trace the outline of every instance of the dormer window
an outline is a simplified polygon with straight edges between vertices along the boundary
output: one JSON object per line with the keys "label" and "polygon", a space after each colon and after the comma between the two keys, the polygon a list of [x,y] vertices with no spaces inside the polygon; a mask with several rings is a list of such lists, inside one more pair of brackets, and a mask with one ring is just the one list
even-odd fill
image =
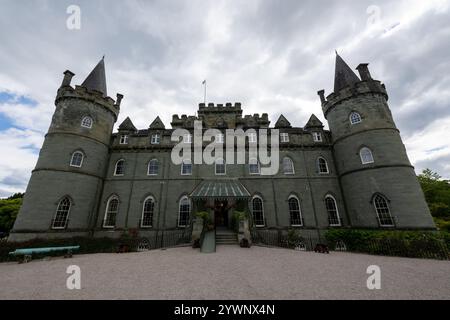
{"label": "dormer window", "polygon": [[322,136],[320,132],[314,132],[312,133],[313,135],[313,141],[316,142],[322,142]]}
{"label": "dormer window", "polygon": [[87,116],[83,117],[83,118],[81,122],[81,127],[88,128],[88,129],[92,128],[93,122],[92,118],[88,116]]}
{"label": "dormer window", "polygon": [[280,133],[280,142],[285,143],[289,142],[289,134],[287,133]]}
{"label": "dormer window", "polygon": [[151,137],[151,144],[160,144],[160,134],[153,134]]}
{"label": "dormer window", "polygon": [[128,135],[121,135],[120,138],[120,144],[128,144]]}

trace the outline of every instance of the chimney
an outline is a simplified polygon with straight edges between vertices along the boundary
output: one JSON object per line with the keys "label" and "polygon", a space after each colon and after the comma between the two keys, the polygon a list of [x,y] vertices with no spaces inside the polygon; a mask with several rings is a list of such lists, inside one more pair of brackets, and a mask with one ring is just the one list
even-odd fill
{"label": "chimney", "polygon": [[317,93],[320,97],[321,103],[324,104],[326,103],[326,100],[324,94],[325,96],[325,90],[321,89],[323,90],[318,91]]}
{"label": "chimney", "polygon": [[61,86],[62,87],[70,86],[71,80],[72,78],[75,74],[72,72],[68,70],[67,70],[63,73],[64,75],[64,77]]}
{"label": "chimney", "polygon": [[361,80],[364,81],[372,80],[372,78],[369,71],[368,67],[368,63],[362,63],[358,65],[357,69],[360,75]]}
{"label": "chimney", "polygon": [[124,96],[121,94],[117,93],[116,95],[117,99],[116,100],[116,104],[114,104],[118,107],[120,107],[121,102]]}

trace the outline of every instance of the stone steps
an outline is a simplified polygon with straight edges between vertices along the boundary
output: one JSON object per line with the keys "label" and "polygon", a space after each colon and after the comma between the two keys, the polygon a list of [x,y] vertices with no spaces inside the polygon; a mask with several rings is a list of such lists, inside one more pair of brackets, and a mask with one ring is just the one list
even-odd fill
{"label": "stone steps", "polygon": [[220,231],[222,232],[216,232],[216,244],[227,245],[236,245],[238,244],[237,235],[236,233],[229,231],[223,232],[225,231]]}

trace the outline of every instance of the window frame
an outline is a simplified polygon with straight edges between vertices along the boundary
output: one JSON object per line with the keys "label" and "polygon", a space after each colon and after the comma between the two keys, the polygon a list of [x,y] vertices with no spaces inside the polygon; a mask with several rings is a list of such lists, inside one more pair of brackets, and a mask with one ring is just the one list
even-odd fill
{"label": "window frame", "polygon": [[[296,195],[291,194],[288,199],[288,206],[290,221],[290,226],[293,227],[303,227],[304,225],[301,207],[300,205],[300,201]],[[291,209],[290,202],[291,200],[295,200],[297,204],[298,208],[298,212],[300,224],[295,224],[291,223],[293,222]]]}
{"label": "window frame", "polygon": [[[109,197],[107,202],[103,221],[102,226],[102,228],[107,229],[114,229],[116,226],[117,221],[117,217],[119,213],[120,203],[119,197],[117,195],[113,195]],[[110,214],[113,213],[115,214],[114,219],[114,225],[106,225],[107,219],[110,219],[109,214]],[[110,207],[111,203],[113,200],[117,201],[117,206],[116,211],[114,211],[110,210]]]}
{"label": "window frame", "polygon": [[[362,119],[361,114],[355,111],[352,111],[349,116],[349,120],[351,125],[355,125],[361,123],[362,121]],[[356,121],[353,120],[357,119],[356,120]],[[357,117],[354,117],[355,116]]]}
{"label": "window frame", "polygon": [[[92,129],[94,120],[93,122],[93,120],[92,117],[88,116],[84,116],[81,121],[81,122],[80,126],[84,128],[91,129]],[[89,121],[89,125],[85,125],[85,121],[87,120]]]}
{"label": "window frame", "polygon": [[151,141],[150,141],[152,145],[159,145],[161,142],[161,134],[159,133],[155,133],[151,135]]}
{"label": "window frame", "polygon": [[[153,196],[147,196],[143,201],[141,218],[140,223],[140,228],[153,228],[153,222],[155,207],[156,202]],[[145,218],[145,214],[149,212],[151,212],[151,214],[150,225],[144,225]],[[152,202],[151,211],[146,211],[146,205],[148,201],[150,201]]]}
{"label": "window frame", "polygon": [[[322,156],[319,156],[316,161],[317,169],[318,174],[325,175],[330,174],[330,171],[327,160]],[[325,163],[326,171],[321,171],[320,159],[321,160]]]}
{"label": "window frame", "polygon": [[[219,158],[217,159],[216,159],[214,163],[215,171],[215,175],[226,175],[226,163],[224,159],[223,158]],[[218,166],[222,165],[224,169],[222,173],[218,173],[217,168]],[[217,162],[221,161],[222,163],[220,164]]]}
{"label": "window frame", "polygon": [[289,137],[289,133],[283,132],[281,133],[280,134],[280,142],[282,143],[286,143],[290,142]]}
{"label": "window frame", "polygon": [[[249,160],[249,175],[260,175],[261,171],[260,164],[257,158],[252,158],[250,159]],[[253,166],[256,165],[258,169],[258,171],[257,172],[253,172],[251,171],[251,167]],[[256,164],[251,164],[252,160],[256,160]]]}
{"label": "window frame", "polygon": [[[70,211],[72,207],[72,202],[69,196],[64,196],[58,203],[55,214],[52,220],[51,230],[63,230],[67,228],[68,223],[69,219]],[[65,212],[64,222],[62,226],[55,226],[55,222],[57,221],[58,217],[63,210],[61,209],[60,208],[62,204],[63,200],[64,201],[67,200],[69,204],[67,210],[66,214]]]}
{"label": "window frame", "polygon": [[225,135],[222,133],[217,134],[215,135],[215,139],[214,142],[218,144],[224,144]]}
{"label": "window frame", "polygon": [[248,139],[248,142],[251,143],[257,143],[258,140],[257,133],[253,132],[249,132],[247,135]]}
{"label": "window frame", "polygon": [[[282,159],[283,174],[286,175],[295,175],[295,168],[293,160],[288,156],[287,156]],[[291,171],[290,172],[286,172],[285,161],[288,160],[290,164]]]}
{"label": "window frame", "polygon": [[[263,198],[258,195],[254,195],[251,201],[252,206],[251,207],[252,219],[255,227],[257,228],[261,228],[266,227],[265,215],[264,210],[264,203]],[[261,211],[262,223],[264,224],[257,224],[256,221],[254,211],[254,204],[255,200],[257,200],[261,201]]]}
{"label": "window frame", "polygon": [[[190,159],[186,159],[182,161],[181,166],[181,175],[185,176],[189,176],[192,175],[193,171],[192,161]],[[184,170],[183,169],[185,165],[190,165],[190,172],[188,173],[183,173]],[[190,163],[187,163],[188,162]]]}
{"label": "window frame", "polygon": [[313,141],[314,142],[323,142],[323,140],[321,132],[314,131],[313,133],[312,131]]}
{"label": "window frame", "polygon": [[128,144],[129,139],[129,135],[127,134],[122,134],[120,135],[119,144],[124,145]]}
{"label": "window frame", "polygon": [[[149,161],[147,165],[147,176],[157,176],[159,173],[159,163],[158,159],[154,158]],[[156,167],[156,173],[152,173],[150,172],[151,164],[156,162],[156,166],[152,166],[155,167]]]}
{"label": "window frame", "polygon": [[[117,159],[114,169],[114,176],[124,176],[125,172],[125,160],[123,159],[119,159],[118,161]],[[122,173],[117,173],[118,165],[121,161],[123,163],[122,168]]]}
{"label": "window frame", "polygon": [[[335,197],[330,194],[327,194],[324,199],[326,211],[327,211],[327,215],[328,219],[329,227],[341,227],[342,225],[342,221],[339,212],[338,206]],[[327,199],[331,199],[333,202],[335,210],[336,218],[330,217],[330,211],[328,207],[327,206]],[[331,220],[334,219],[338,221],[338,223],[331,223]]]}
{"label": "window frame", "polygon": [[[369,148],[365,146],[363,147],[361,147],[359,151],[360,161],[361,159],[361,164],[365,165],[375,163],[372,150]],[[365,156],[366,158],[369,154],[371,159],[368,161],[366,161]],[[364,151],[364,156],[363,154]]]}
{"label": "window frame", "polygon": [[183,137],[183,143],[190,144],[192,144],[192,134],[190,133],[186,134],[184,134]]}
{"label": "window frame", "polygon": [[[388,200],[384,195],[377,193],[373,196],[372,200],[376,215],[379,226],[383,228],[395,228],[395,224],[394,217],[392,216]],[[382,200],[384,203],[385,207],[383,208],[377,206],[377,200],[378,198]],[[387,216],[385,216],[381,217],[380,214],[385,215],[386,213],[386,212],[384,212],[380,213],[379,210],[387,210],[387,211]],[[386,220],[390,220],[391,224],[385,224],[381,222]]]}
{"label": "window frame", "polygon": [[[83,154],[85,153],[80,150],[77,150],[72,153],[70,161],[70,166],[72,167],[81,168],[83,164],[85,155]],[[81,160],[79,165],[76,165],[72,162],[74,162],[74,158],[76,154],[80,154],[81,156]]]}
{"label": "window frame", "polygon": [[[190,219],[192,214],[192,204],[190,198],[185,195],[179,199],[178,212],[177,227],[180,228],[185,228],[189,226]],[[187,204],[189,206],[189,210],[186,212],[188,212],[187,219],[182,219],[187,223],[183,225],[179,223],[181,222],[182,204],[183,205],[187,205],[185,204],[182,203],[187,200]]]}

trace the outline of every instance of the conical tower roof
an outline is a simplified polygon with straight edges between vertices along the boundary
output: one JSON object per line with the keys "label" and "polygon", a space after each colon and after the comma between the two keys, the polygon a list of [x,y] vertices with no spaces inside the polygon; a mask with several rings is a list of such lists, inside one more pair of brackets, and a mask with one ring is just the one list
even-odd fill
{"label": "conical tower roof", "polygon": [[336,93],[342,89],[347,86],[351,86],[360,81],[358,77],[342,58],[341,58],[337,52],[336,53],[335,78],[334,85],[334,92]]}
{"label": "conical tower roof", "polygon": [[107,96],[106,77],[105,73],[104,56],[90,73],[81,85],[82,86],[90,90],[95,90],[101,92],[105,96]]}

